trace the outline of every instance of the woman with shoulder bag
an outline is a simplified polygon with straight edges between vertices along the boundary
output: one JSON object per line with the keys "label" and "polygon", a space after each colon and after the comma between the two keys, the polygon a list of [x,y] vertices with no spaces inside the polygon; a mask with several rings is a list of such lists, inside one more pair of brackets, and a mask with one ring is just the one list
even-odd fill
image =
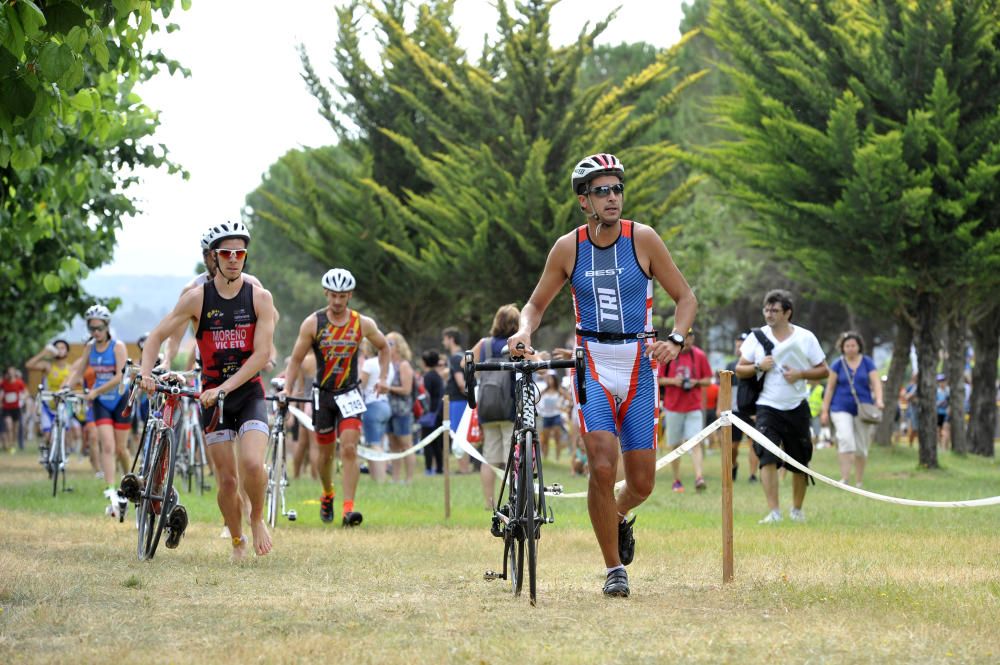
{"label": "woman with shoulder bag", "polygon": [[[410,361],[412,356],[410,348],[405,339],[400,333],[395,331],[387,334],[386,338],[391,352],[390,358],[393,376],[389,389],[389,402],[391,414],[387,431],[391,452],[401,452],[408,449],[412,444],[413,414],[413,385],[415,373]],[[412,482],[415,465],[414,455],[411,454],[402,459],[394,461],[392,471],[392,482]],[[405,467],[405,480],[401,477]]]}
{"label": "woman with shoulder bag", "polygon": [[864,470],[872,437],[884,407],[881,378],[872,357],[863,354],[864,343],[860,334],[853,331],[843,332],[837,343],[842,356],[831,365],[821,413],[821,425],[828,425],[832,422],[838,449],[842,483],[847,483],[853,465],[856,487],[862,487]]}

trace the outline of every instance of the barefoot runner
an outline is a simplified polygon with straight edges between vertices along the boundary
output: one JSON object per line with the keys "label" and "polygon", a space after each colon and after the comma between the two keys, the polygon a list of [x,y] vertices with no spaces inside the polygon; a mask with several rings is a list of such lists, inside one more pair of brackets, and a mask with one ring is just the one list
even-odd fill
{"label": "barefoot runner", "polygon": [[[264,460],[268,429],[263,386],[259,374],[271,358],[275,311],[270,293],[244,279],[242,272],[250,239],[249,231],[241,222],[224,224],[209,246],[217,266],[214,278],[202,286],[184,293],[173,310],[149,335],[142,358],[141,378],[145,391],[152,392],[155,386],[150,374],[156,362],[156,351],[163,340],[191,320],[197,321],[196,338],[203,363],[201,400],[208,453],[215,467],[218,486],[217,501],[232,538],[232,560],[242,560],[247,554],[247,539],[242,530],[242,509],[238,490],[241,482],[250,500],[250,520],[254,549],[258,556],[266,555],[273,545],[263,519],[266,476]],[[212,430],[217,403],[222,395],[224,399],[223,424]],[[238,441],[240,452],[238,460],[233,442]]]}

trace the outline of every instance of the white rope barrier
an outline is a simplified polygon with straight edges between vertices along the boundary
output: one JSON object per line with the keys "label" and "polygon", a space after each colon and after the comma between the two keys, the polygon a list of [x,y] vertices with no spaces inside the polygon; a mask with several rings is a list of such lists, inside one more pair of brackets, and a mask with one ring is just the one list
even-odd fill
{"label": "white rope barrier", "polygon": [[[710,424],[690,439],[656,461],[655,468],[657,472],[668,465],[674,460],[687,453],[722,426],[720,419]],[[563,493],[553,495],[564,498],[587,498],[587,492],[576,492],[574,493]],[[624,487],[626,483],[624,479],[615,484],[614,489],[616,496]]]}
{"label": "white rope barrier", "polygon": [[[449,425],[446,420],[445,423],[419,442],[404,451],[390,453],[368,446],[358,445],[357,452],[359,456],[369,461],[390,461],[403,458],[415,453],[425,447],[438,436],[442,435]],[[289,405],[289,411],[299,422],[303,426],[310,431],[315,431],[311,417],[296,407]]]}
{"label": "white rope barrier", "polygon": [[728,420],[735,426],[766,449],[781,459],[787,464],[829,485],[872,499],[894,504],[921,507],[947,508],[960,507],[980,507],[1000,504],[1000,496],[970,500],[948,501],[931,501],[908,499],[879,494],[845,484],[827,477],[802,465],[790,457],[780,448],[757,430],[730,411],[725,411],[716,422]]}
{"label": "white rope barrier", "polygon": [[293,405],[289,405],[288,410],[299,422],[303,426],[309,431],[314,432],[315,430],[310,416],[295,406]]}
{"label": "white rope barrier", "polygon": [[[655,469],[658,471],[688,452],[722,426],[721,418],[707,426],[700,432],[683,444],[657,460]],[[497,476],[502,479],[504,474],[503,470],[488,463],[479,451],[465,440],[460,438],[456,438],[457,445],[466,453],[492,469]],[[587,498],[587,491],[569,493],[547,491],[546,495],[564,498]],[[625,486],[626,482],[622,480],[613,487],[616,494]]]}
{"label": "white rope barrier", "polygon": [[390,461],[404,458],[415,453],[428,445],[437,437],[444,433],[446,428],[442,425],[417,443],[403,451],[388,453],[378,449],[360,445],[357,448],[357,454],[364,459],[371,461]]}

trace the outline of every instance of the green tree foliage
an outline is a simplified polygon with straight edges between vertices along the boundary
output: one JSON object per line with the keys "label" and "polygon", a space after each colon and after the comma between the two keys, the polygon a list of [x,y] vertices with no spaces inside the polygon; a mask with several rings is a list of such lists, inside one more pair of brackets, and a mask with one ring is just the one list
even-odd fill
{"label": "green tree foliage", "polygon": [[757,213],[749,222],[757,236],[796,264],[827,295],[850,302],[863,311],[892,311],[899,321],[914,325],[921,368],[921,464],[937,467],[932,406],[937,345],[935,333],[957,290],[973,295],[996,288],[1000,265],[996,174],[1000,168],[1000,17],[996,2],[831,1],[815,3],[718,0],[712,6],[709,34],[734,63],[729,72],[739,93],[720,102],[722,126],[738,138],[705,152],[698,162]]}
{"label": "green tree foliage", "polygon": [[167,19],[174,6],[173,0],[65,0],[61,2],[0,1],[0,244],[4,255],[0,267],[0,358],[18,363],[36,350],[38,339],[52,334],[95,300],[79,287],[88,271],[110,261],[121,217],[137,212],[126,189],[136,181],[135,170],[141,167],[175,166],[167,161],[165,147],[143,143],[157,128],[157,114],[143,104],[133,88],[165,67],[172,72],[180,67],[159,53],[144,49],[147,36],[161,29],[153,18]]}
{"label": "green tree foliage", "polygon": [[[582,156],[597,151],[616,152],[626,164],[628,216],[660,227],[667,211],[687,196],[693,181],[671,188],[667,181],[676,164],[665,141],[650,139],[645,132],[670,109],[677,96],[701,76],[697,73],[682,78],[673,62],[678,48],[659,54],[648,65],[613,86],[604,81],[584,88],[578,84],[581,68],[606,22],[584,31],[573,45],[557,49],[549,43],[550,1],[516,2],[516,15],[499,2],[498,42],[486,45],[478,64],[472,64],[457,45],[450,19],[453,1],[422,3],[411,31],[404,28],[402,1],[352,5],[340,11],[340,40],[334,57],[342,80],[333,92],[320,81],[305,58],[305,76],[324,113],[345,138],[355,138],[368,150],[358,153],[369,175],[360,182],[367,192],[354,210],[320,224],[322,234],[339,225],[351,237],[374,238],[385,259],[384,287],[364,297],[391,320],[405,318],[382,306],[381,301],[409,302],[413,315],[400,324],[408,333],[459,320],[479,334],[500,304],[527,300],[554,238],[582,222],[568,182],[571,168]],[[374,19],[383,45],[381,71],[374,71],[361,56],[359,22],[364,15]],[[357,258],[328,241],[324,249],[330,260],[353,266]],[[671,82],[641,113],[635,105],[647,91]],[[282,222],[295,238],[307,218],[288,218]]]}

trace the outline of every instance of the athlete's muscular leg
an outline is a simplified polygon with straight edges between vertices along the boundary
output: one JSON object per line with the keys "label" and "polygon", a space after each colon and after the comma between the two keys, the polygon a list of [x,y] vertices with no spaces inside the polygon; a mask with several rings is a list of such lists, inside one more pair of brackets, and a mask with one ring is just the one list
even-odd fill
{"label": "athlete's muscular leg", "polygon": [[341,456],[344,492],[344,499],[348,501],[354,500],[359,479],[360,472],[357,454],[357,446],[360,440],[360,431],[355,429],[345,429],[340,435]]}
{"label": "athlete's muscular leg", "polygon": [[115,433],[112,424],[102,424],[97,426],[97,430],[100,454],[99,460],[100,468],[104,475],[105,482],[109,485],[114,484],[117,477],[115,473],[116,467],[116,448]]}
{"label": "athlete's muscular leg", "polygon": [[[236,458],[232,441],[228,441],[207,445],[207,452],[216,470],[217,494],[217,502],[225,522],[233,539],[238,539],[242,537],[241,503],[238,492],[239,486]],[[245,555],[247,546],[234,547],[233,554],[233,560],[241,560]]]}
{"label": "athlete's muscular leg", "polygon": [[334,484],[333,480],[334,470],[333,461],[336,448],[336,439],[328,443],[322,443],[318,445],[318,466],[320,478],[324,494],[328,495],[334,493]]}
{"label": "athlete's muscular leg", "polygon": [[652,492],[655,482],[655,468],[656,454],[654,449],[626,451],[623,455],[625,478],[626,484],[617,499],[617,512],[622,516],[645,501]]}
{"label": "athlete's muscular leg", "polygon": [[588,509],[593,527],[607,567],[611,568],[621,564],[618,549],[618,511],[614,495],[614,485],[616,481],[619,450],[618,440],[613,433],[605,431],[588,432],[583,437],[589,460],[590,474],[588,493]]}
{"label": "athlete's muscular leg", "polygon": [[116,460],[123,470],[122,473],[127,473],[131,466],[131,459],[127,443],[130,429],[114,429],[115,449]]}
{"label": "athlete's muscular leg", "polygon": [[242,487],[250,501],[250,512],[249,519],[253,536],[255,552],[259,556],[266,555],[271,549],[272,543],[263,518],[267,476],[264,464],[264,459],[267,443],[267,434],[257,430],[248,430],[241,435],[239,443],[240,448],[239,459],[240,476],[242,480]]}

